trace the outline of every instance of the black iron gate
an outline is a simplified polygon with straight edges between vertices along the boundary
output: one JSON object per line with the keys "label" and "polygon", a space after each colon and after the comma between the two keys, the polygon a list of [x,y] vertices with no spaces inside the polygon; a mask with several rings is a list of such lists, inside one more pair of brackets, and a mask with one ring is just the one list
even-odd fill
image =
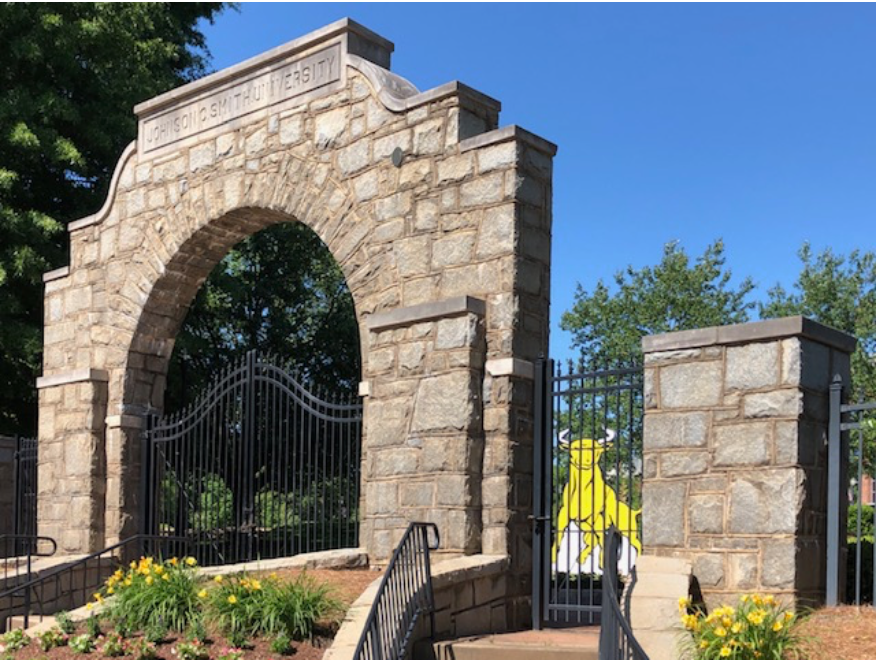
{"label": "black iron gate", "polygon": [[19,536],[35,536],[37,532],[37,493],[38,446],[37,439],[16,437],[16,446],[14,454],[14,490],[13,533]]}
{"label": "black iron gate", "polygon": [[[538,362],[535,395],[536,408],[534,458],[534,506],[533,627],[599,624],[604,581],[627,581],[640,550],[640,515],[642,472],[642,367],[593,371],[577,370],[570,364],[565,374],[551,361]],[[607,531],[613,527],[622,535],[615,569],[607,569],[605,561]]]}
{"label": "black iron gate", "polygon": [[144,533],[186,538],[175,552],[195,556],[201,564],[211,565],[280,557],[307,552],[357,546],[362,405],[354,395],[338,397],[309,391],[289,367],[251,352],[239,362],[223,372],[193,405],[176,414],[150,420],[145,434],[143,471],[144,499],[143,517]]}

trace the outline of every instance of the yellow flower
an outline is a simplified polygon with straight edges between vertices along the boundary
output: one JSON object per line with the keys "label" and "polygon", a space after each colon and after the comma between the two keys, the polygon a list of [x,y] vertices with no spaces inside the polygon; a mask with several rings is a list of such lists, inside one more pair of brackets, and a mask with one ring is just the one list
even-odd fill
{"label": "yellow flower", "polygon": [[208,593],[206,589],[202,589],[198,594],[198,597],[202,599],[206,598],[208,595]]}
{"label": "yellow flower", "polygon": [[688,597],[681,597],[678,601],[678,606],[681,611],[686,609],[689,606],[690,602]]}
{"label": "yellow flower", "polygon": [[764,610],[758,609],[747,614],[747,620],[752,624],[757,626],[761,625],[764,620],[766,613]]}
{"label": "yellow flower", "polygon": [[725,637],[727,633],[726,629],[722,627],[718,627],[712,632],[718,637]]}
{"label": "yellow flower", "polygon": [[783,624],[779,621],[775,621],[773,625],[772,624],[772,629],[775,633],[779,631],[783,628]]}
{"label": "yellow flower", "polygon": [[737,634],[741,632],[743,628],[743,623],[739,622],[735,622],[732,626],[731,629],[732,633]]}
{"label": "yellow flower", "polygon": [[769,594],[769,595],[764,596],[764,601],[766,605],[772,606],[776,606],[776,601],[774,597],[774,596]]}
{"label": "yellow flower", "polygon": [[195,558],[190,556],[185,559],[185,561],[186,565],[190,566],[194,566],[197,562]]}
{"label": "yellow flower", "polygon": [[175,566],[178,564],[178,558],[176,557],[174,557],[169,560],[170,565]]}
{"label": "yellow flower", "polygon": [[94,606],[93,603],[89,602],[85,605],[87,610],[92,610]]}
{"label": "yellow flower", "polygon": [[741,603],[745,603],[749,600],[749,596],[745,594],[740,597],[740,601]]}
{"label": "yellow flower", "polygon": [[732,619],[727,616],[722,617],[722,625],[727,628],[731,627],[732,623]]}
{"label": "yellow flower", "polygon": [[164,574],[162,577],[164,581],[169,582],[171,581],[170,575],[168,574]]}
{"label": "yellow flower", "polygon": [[148,576],[145,581],[147,585],[152,585],[154,581],[154,580],[152,576]]}
{"label": "yellow flower", "polygon": [[131,578],[126,578],[123,583],[126,587],[129,586],[131,586],[132,582]]}
{"label": "yellow flower", "polygon": [[258,580],[252,580],[251,583],[252,590],[258,591],[261,590],[262,586],[260,581]]}
{"label": "yellow flower", "polygon": [[701,640],[700,645],[699,643],[699,648],[702,649],[702,650],[707,648],[709,644],[707,640]]}
{"label": "yellow flower", "polygon": [[214,576],[213,581],[218,584],[222,583],[223,581],[223,577],[219,575],[215,575],[217,576]]}
{"label": "yellow flower", "polygon": [[129,565],[129,566],[131,569],[135,569],[137,568],[137,564],[135,561],[131,561]]}
{"label": "yellow flower", "polygon": [[238,601],[237,600],[236,596],[232,595],[231,595],[229,596],[228,597],[228,603],[230,604],[234,604]]}
{"label": "yellow flower", "polygon": [[720,650],[720,656],[723,657],[729,657],[732,651],[731,650],[728,646],[723,646]]}
{"label": "yellow flower", "polygon": [[785,622],[787,622],[791,621],[794,617],[794,613],[791,611],[785,611],[783,617]]}
{"label": "yellow flower", "polygon": [[109,595],[113,595],[115,591],[116,590],[112,587],[109,587],[107,590],[107,594]]}
{"label": "yellow flower", "polygon": [[683,614],[681,617],[681,621],[684,626],[689,630],[694,630],[697,626],[698,621],[696,616],[694,615]]}

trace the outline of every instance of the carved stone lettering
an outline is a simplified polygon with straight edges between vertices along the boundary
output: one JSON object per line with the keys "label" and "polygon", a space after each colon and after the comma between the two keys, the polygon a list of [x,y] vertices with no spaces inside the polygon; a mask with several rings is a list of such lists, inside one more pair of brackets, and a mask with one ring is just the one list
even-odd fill
{"label": "carved stone lettering", "polygon": [[287,100],[314,90],[339,80],[341,76],[341,51],[339,43],[296,60],[282,64],[241,81],[234,82],[205,96],[176,106],[142,121],[139,136],[142,153],[146,153]]}

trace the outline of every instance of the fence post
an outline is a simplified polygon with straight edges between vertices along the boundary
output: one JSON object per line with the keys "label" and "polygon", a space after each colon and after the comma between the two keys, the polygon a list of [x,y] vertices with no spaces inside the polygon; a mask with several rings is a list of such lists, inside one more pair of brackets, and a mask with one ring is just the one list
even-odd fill
{"label": "fence post", "polygon": [[537,630],[542,629],[542,619],[541,615],[543,584],[543,544],[544,528],[542,519],[544,490],[543,485],[543,454],[545,450],[545,441],[543,433],[545,409],[544,405],[546,362],[544,358],[540,358],[535,365],[534,392],[534,453],[533,526],[532,549],[532,629]]}
{"label": "fence post", "polygon": [[841,520],[842,468],[841,418],[842,382],[840,375],[835,375],[830,385],[829,394],[830,406],[828,428],[827,526],[826,606],[837,606],[839,599],[839,588],[842,524]]}

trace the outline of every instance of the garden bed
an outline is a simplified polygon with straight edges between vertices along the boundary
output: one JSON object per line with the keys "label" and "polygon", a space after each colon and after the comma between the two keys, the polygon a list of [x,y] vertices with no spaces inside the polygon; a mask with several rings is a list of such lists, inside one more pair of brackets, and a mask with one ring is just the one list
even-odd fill
{"label": "garden bed", "polygon": [[826,608],[816,611],[803,623],[801,629],[804,640],[804,648],[808,659],[835,660],[876,659],[876,611],[874,607],[843,606],[834,608]]}
{"label": "garden bed", "polygon": [[[28,643],[16,650],[7,650],[1,656],[7,659],[196,659],[288,659],[319,660],[331,644],[339,623],[349,606],[381,573],[369,570],[290,569],[211,578],[194,579],[189,569],[169,567],[170,571],[153,572],[148,587],[140,569],[133,569],[104,588],[102,598],[94,603],[93,608],[98,614],[67,628],[68,632],[63,635],[58,628],[53,629],[59,640],[47,650],[43,648],[37,634]],[[121,625],[119,610],[113,611],[113,604],[124,596],[130,603],[139,582],[144,593],[155,592],[164,575],[168,573],[167,587],[179,586],[193,579],[194,610],[201,628],[196,636],[191,626],[184,632],[169,630],[159,639],[145,628]],[[254,599],[265,593],[264,603],[271,604],[270,595],[273,591],[274,602],[287,600],[287,589],[295,586],[310,587],[298,597],[302,602],[302,611],[307,612],[311,592],[324,593],[329,600],[318,617],[309,622],[307,617],[302,620],[310,634],[289,637],[268,631],[268,626],[260,626],[258,632],[235,637],[232,632],[236,608],[247,618],[260,610],[269,611]],[[300,615],[294,613],[298,607],[285,605],[279,622],[294,623]],[[89,652],[78,652],[71,647],[78,637],[91,640],[95,648]],[[113,655],[107,653],[108,642],[124,649]],[[277,639],[290,642],[285,652],[278,651]],[[296,626],[277,626],[277,630],[295,630]],[[149,638],[158,641],[149,645],[144,644]],[[94,636],[98,625],[102,635]],[[131,578],[134,585],[124,583]]]}

